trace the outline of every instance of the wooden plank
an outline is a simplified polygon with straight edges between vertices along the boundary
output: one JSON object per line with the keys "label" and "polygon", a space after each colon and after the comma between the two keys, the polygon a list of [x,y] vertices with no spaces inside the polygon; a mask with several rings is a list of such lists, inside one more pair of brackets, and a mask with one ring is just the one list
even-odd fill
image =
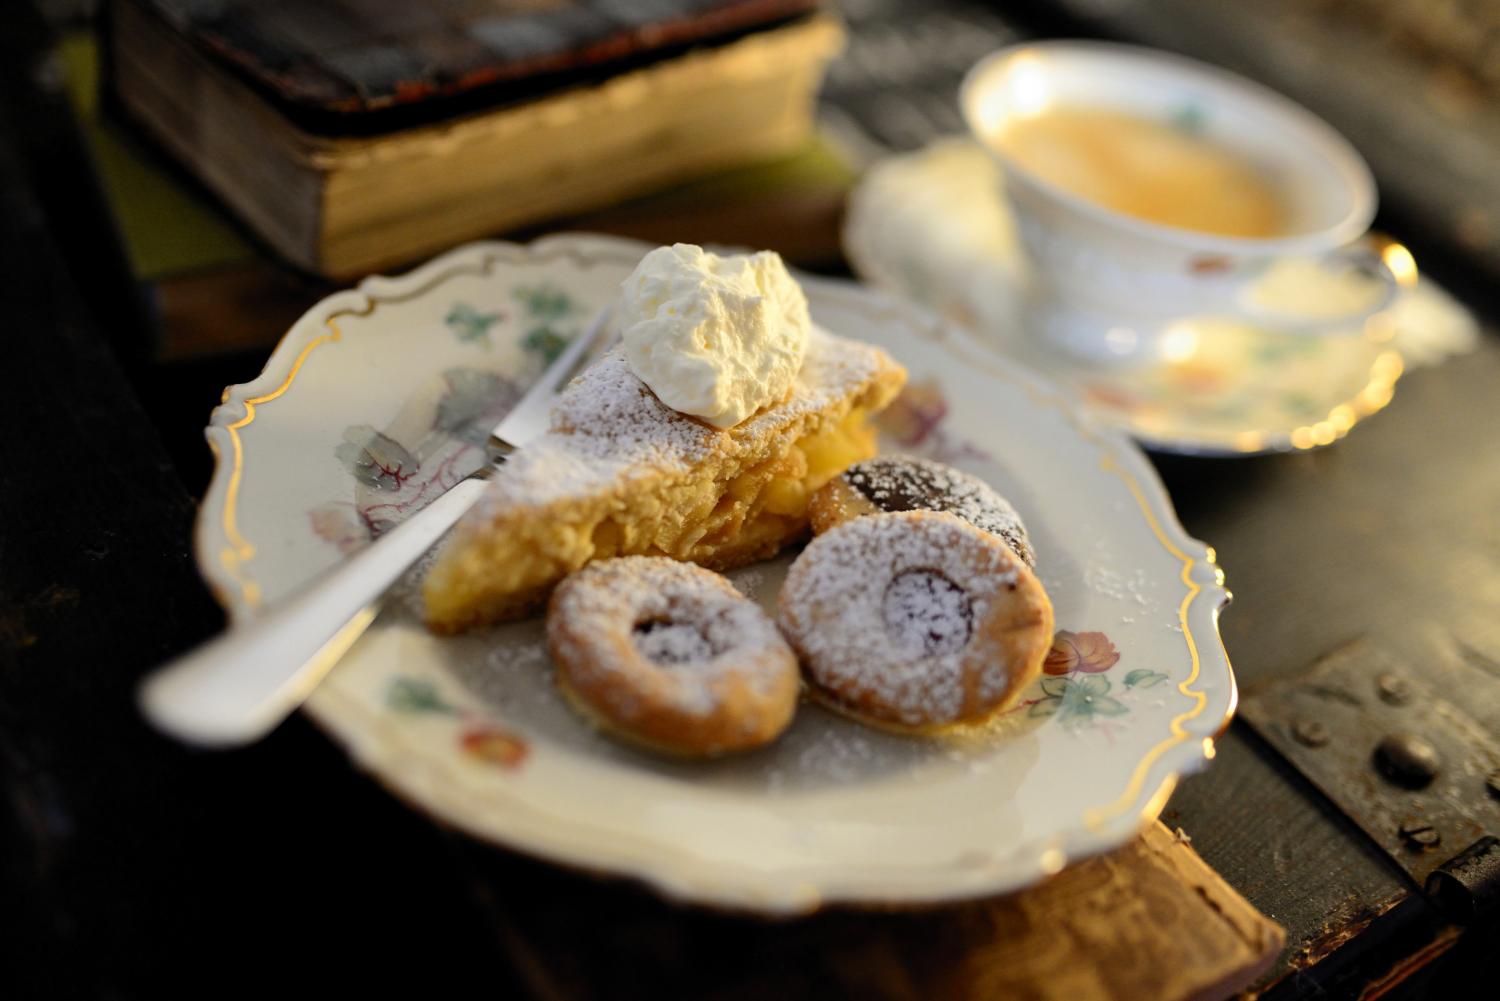
{"label": "wooden plank", "polygon": [[1046,1001],[1220,999],[1249,983],[1275,959],[1284,934],[1208,868],[1186,842],[1156,824],[1143,837],[1112,855],[1085,861],[1034,889],[1012,896],[900,912],[878,913],[834,909],[800,920],[770,921],[666,904],[633,885],[600,881],[524,860],[492,856],[485,862],[491,882],[504,887],[495,908],[535,997],[584,1001],[626,996],[718,999],[859,997],[895,1000],[1024,998]]}

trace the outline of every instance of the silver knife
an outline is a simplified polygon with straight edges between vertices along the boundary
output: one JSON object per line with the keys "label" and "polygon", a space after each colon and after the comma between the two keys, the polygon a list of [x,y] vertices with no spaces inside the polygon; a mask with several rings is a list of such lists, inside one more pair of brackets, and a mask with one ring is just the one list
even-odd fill
{"label": "silver knife", "polygon": [[607,341],[609,310],[601,311],[586,332],[576,337],[494,429],[490,441],[490,462],[362,550],[289,595],[251,621],[239,625],[152,673],[143,683],[138,696],[143,713],[159,730],[188,743],[225,749],[259,739],[294,712],[375,618],[385,592],[484,494],[485,482],[510,452],[541,435],[549,426],[550,411],[560,392]]}

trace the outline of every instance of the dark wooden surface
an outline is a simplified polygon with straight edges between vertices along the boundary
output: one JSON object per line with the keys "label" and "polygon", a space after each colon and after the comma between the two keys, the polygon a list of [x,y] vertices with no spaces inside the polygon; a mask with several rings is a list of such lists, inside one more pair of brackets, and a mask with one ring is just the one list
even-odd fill
{"label": "dark wooden surface", "polygon": [[[942,917],[835,913],[778,926],[669,906],[628,885],[594,880],[484,848],[444,832],[383,794],[305,723],[295,719],[262,745],[230,755],[195,755],[154,736],[136,717],[129,693],[142,671],[218,628],[221,620],[193,570],[186,543],[205,453],[197,429],[221,386],[259,368],[257,356],[125,372],[108,344],[120,318],[96,289],[113,281],[107,262],[67,249],[103,222],[45,185],[51,153],[31,144],[23,107],[0,102],[0,316],[6,317],[6,388],[0,403],[0,808],[0,997],[152,998],[301,992],[459,994],[554,998],[718,995],[903,997],[900,965],[878,943],[895,941],[922,963],[953,955]],[[1405,378],[1391,407],[1327,452],[1230,462],[1157,460],[1188,530],[1217,546],[1238,601],[1224,616],[1225,643],[1247,690],[1358,636],[1389,649],[1498,731],[1500,718],[1500,345],[1491,333],[1476,354]],[[1381,855],[1239,724],[1224,737],[1214,769],[1183,784],[1165,815],[1227,880],[1291,933],[1286,953],[1268,982],[1277,997],[1355,997],[1364,984],[1386,976],[1396,996],[1484,997],[1497,972],[1494,928],[1456,937]],[[1462,284],[1461,260],[1418,246],[1488,318],[1498,315],[1492,291]],[[1466,991],[1449,970],[1487,978]],[[1443,952],[1462,961],[1442,966],[1415,961]]]}
{"label": "dark wooden surface", "polygon": [[832,911],[794,922],[763,921],[675,907],[634,889],[601,887],[596,881],[541,865],[506,866],[496,909],[536,997],[597,1001],[624,996],[732,1001],[743,998],[807,999],[860,998],[912,1001],[1025,997],[1034,1001],[1135,1001],[1140,998],[1216,1001],[1250,982],[1274,959],[1282,932],[1214,874],[1181,838],[1157,823],[1144,836],[1112,854],[1082,862],[1035,892],[895,913]]}
{"label": "dark wooden surface", "polygon": [[[1222,622],[1225,643],[1243,690],[1306,667],[1323,654],[1357,638],[1382,647],[1440,688],[1494,732],[1500,732],[1500,617],[1495,613],[1500,574],[1500,346],[1490,334],[1475,354],[1405,377],[1390,408],[1333,449],[1313,454],[1215,464],[1158,460],[1185,526],[1216,546],[1236,600]],[[1413,890],[1402,873],[1243,726],[1237,723],[1221,742],[1214,770],[1185,782],[1170,805],[1167,820],[1184,826],[1202,855],[1259,907],[1294,931],[1284,960],[1293,973],[1341,943],[1338,938],[1407,904]],[[1427,920],[1418,901],[1396,915],[1402,923]]]}

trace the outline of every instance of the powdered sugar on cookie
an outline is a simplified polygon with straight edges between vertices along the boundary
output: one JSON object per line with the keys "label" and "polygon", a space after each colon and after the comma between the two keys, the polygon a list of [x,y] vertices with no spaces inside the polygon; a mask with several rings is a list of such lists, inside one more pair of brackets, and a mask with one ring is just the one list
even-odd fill
{"label": "powdered sugar on cookie", "polygon": [[936,461],[910,456],[882,456],[856,464],[844,474],[844,479],[877,507],[887,511],[931,510],[951,513],[983,530],[1002,537],[1029,567],[1035,569],[1036,560],[1021,518],[1009,502],[980,478]]}
{"label": "powdered sugar on cookie", "polygon": [[711,753],[757,745],[777,735],[790,719],[798,688],[795,658],[770,617],[724,578],[695,565],[657,557],[628,557],[593,563],[560,585],[549,608],[547,629],[561,684],[575,704],[613,729],[642,742],[684,753]]}
{"label": "powdered sugar on cookie", "polygon": [[1039,584],[1003,542],[950,514],[920,511],[871,515],[846,522],[815,538],[792,567],[781,595],[779,620],[817,690],[841,707],[877,721],[913,728],[931,728],[976,720],[992,712],[1036,673],[1051,637],[1051,608]]}

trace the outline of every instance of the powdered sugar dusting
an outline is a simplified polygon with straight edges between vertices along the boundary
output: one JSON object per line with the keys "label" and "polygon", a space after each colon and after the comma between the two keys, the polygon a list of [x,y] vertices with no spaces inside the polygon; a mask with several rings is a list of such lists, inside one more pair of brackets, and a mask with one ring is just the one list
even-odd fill
{"label": "powdered sugar dusting", "polygon": [[[964,709],[966,680],[976,635],[972,630],[960,646],[946,640],[930,644],[915,623],[922,612],[952,619],[940,628],[957,627],[959,603],[951,595],[921,594],[919,589],[897,595],[894,623],[887,616],[891,583],[911,569],[939,575],[963,595],[972,622],[983,622],[990,606],[1019,578],[1014,555],[987,535],[953,515],[929,512],[872,515],[846,522],[815,538],[794,564],[781,595],[781,622],[813,681],[836,698],[853,703],[864,701],[886,708],[897,722],[915,726],[955,720]],[[984,662],[983,673],[998,675],[998,690],[1004,690],[1008,668],[997,656]]]}
{"label": "powdered sugar dusting", "polygon": [[978,477],[933,460],[909,456],[883,456],[857,463],[844,473],[845,480],[878,507],[886,511],[930,510],[948,512],[987,532],[1000,536],[1030,568],[1035,569],[1036,559],[1020,516],[1009,502]]}
{"label": "powdered sugar dusting", "polygon": [[715,652],[708,638],[695,623],[674,622],[647,622],[635,628],[635,642],[642,655],[661,666],[691,665],[711,660]]}
{"label": "powdered sugar dusting", "polygon": [[[757,671],[763,651],[787,648],[772,619],[722,577],[692,564],[656,557],[628,557],[592,563],[562,584],[549,614],[548,635],[579,681],[609,681],[608,689],[617,693],[618,708],[628,713],[641,673],[637,653],[670,674],[651,687],[650,697],[669,699],[682,710],[700,716],[719,711],[725,693],[741,684],[765,693],[778,681],[774,672]],[[626,644],[613,644],[610,637],[623,634],[630,639]]]}
{"label": "powdered sugar dusting", "polygon": [[488,519],[497,511],[517,506],[537,506],[607,488],[632,471],[646,470],[663,474],[684,473],[714,449],[749,449],[802,417],[825,410],[891,364],[880,349],[814,329],[796,388],[788,399],[727,430],[716,430],[668,408],[633,374],[620,350],[612,351],[565,388],[554,410],[551,430],[514,454],[470,517]]}
{"label": "powdered sugar dusting", "polygon": [[1143,609],[1151,606],[1151,600],[1146,593],[1150,581],[1144,569],[1137,568],[1129,573],[1109,567],[1101,563],[1088,565],[1084,573],[1084,583],[1091,591],[1118,601],[1129,600]]}
{"label": "powdered sugar dusting", "polygon": [[423,554],[390,590],[387,595],[387,604],[392,607],[400,607],[418,621],[423,617],[425,606],[422,590],[422,583],[439,558],[441,550],[441,546],[435,546]]}
{"label": "powdered sugar dusting", "polygon": [[927,570],[909,570],[896,576],[886,589],[882,605],[882,617],[888,634],[900,654],[913,657],[930,656],[955,652],[968,644],[972,630],[972,609],[966,592],[943,575]]}
{"label": "powdered sugar dusting", "polygon": [[736,588],[747,597],[758,601],[761,600],[761,592],[766,583],[766,570],[756,567],[737,570],[730,579]]}

